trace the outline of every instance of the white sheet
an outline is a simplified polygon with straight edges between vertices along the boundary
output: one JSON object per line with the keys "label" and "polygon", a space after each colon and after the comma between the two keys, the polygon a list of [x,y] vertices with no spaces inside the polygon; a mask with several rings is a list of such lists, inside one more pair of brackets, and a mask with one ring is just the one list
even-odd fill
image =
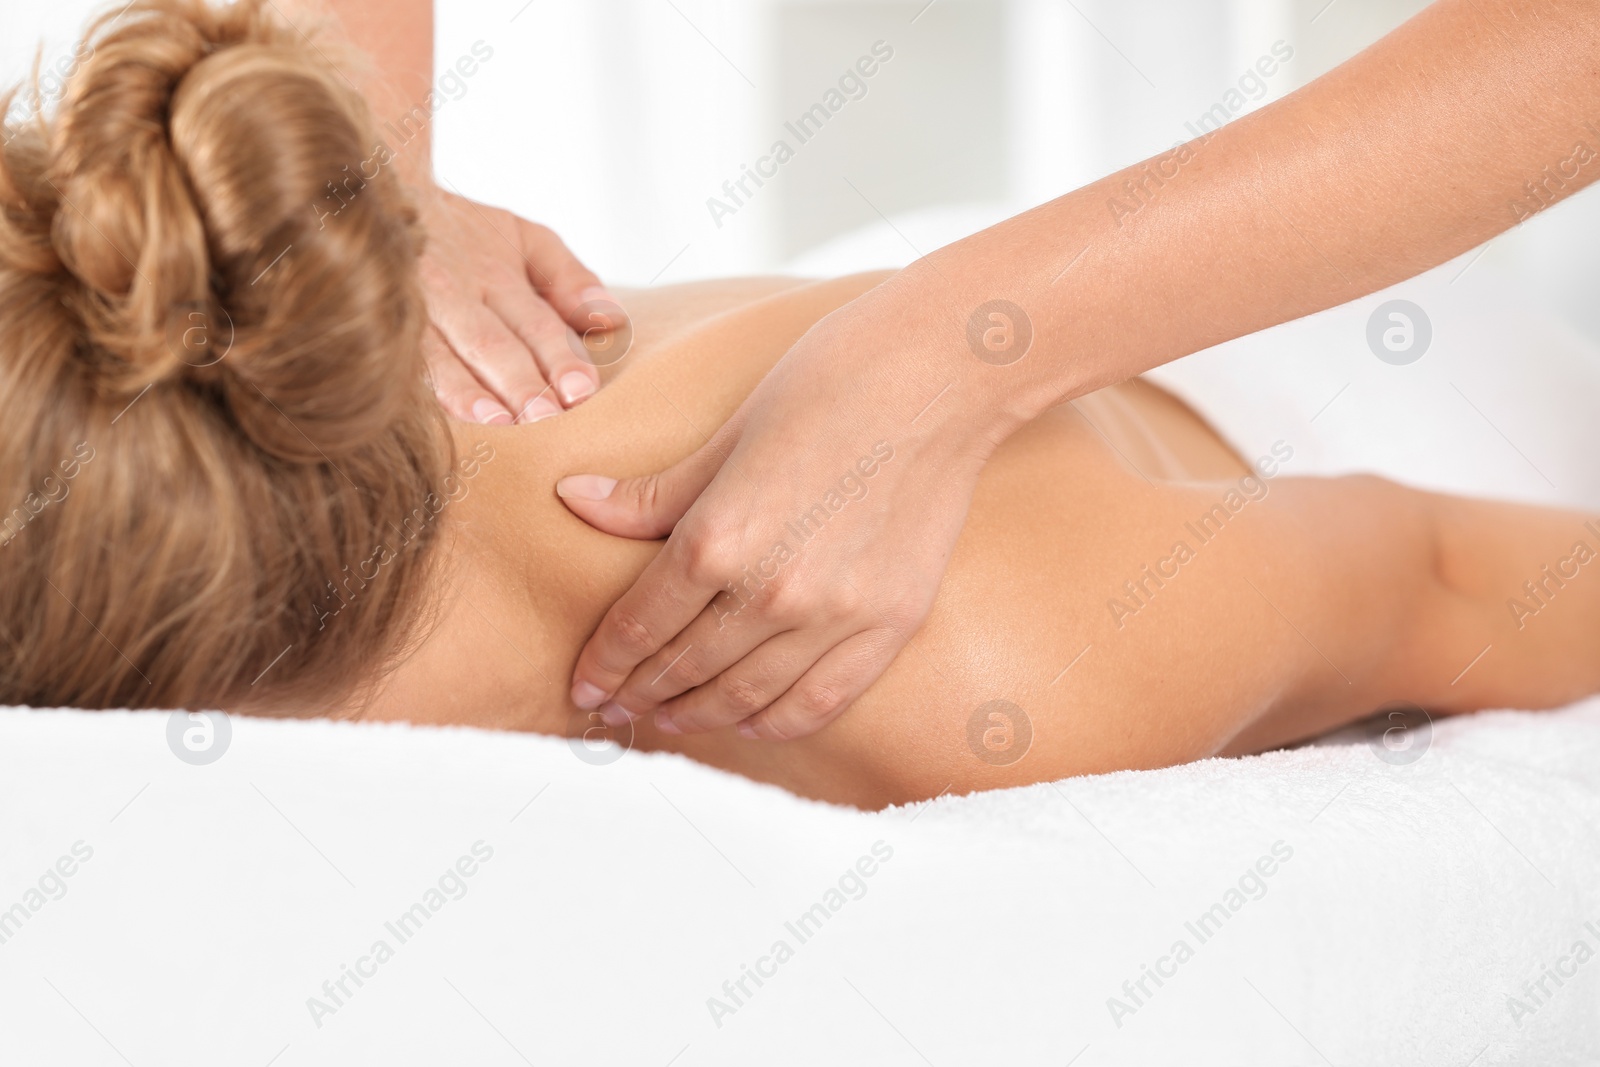
{"label": "white sheet", "polygon": [[[1600,512],[1600,451],[1596,448],[1595,413],[1600,410],[1600,349],[1547,311],[1509,275],[1472,253],[1382,292],[1206,350],[1150,372],[1147,376],[1187,400],[1247,459],[1272,454],[1273,444],[1288,444],[1296,454],[1282,469],[1295,476],[1374,473],[1417,488]],[[1367,330],[1375,315],[1384,329],[1400,327],[1393,340],[1412,349],[1379,357]],[[1412,304],[1409,324],[1390,318],[1397,300]]]}
{"label": "white sheet", "polygon": [[[184,764],[167,748],[168,715],[0,710],[0,908],[9,908],[79,841],[93,854],[0,945],[0,1062],[11,1064],[257,1065],[474,1063],[729,1064],[1437,1064],[1588,1063],[1600,1054],[1600,962],[1560,962],[1576,940],[1600,950],[1600,701],[1555,714],[1491,714],[1438,723],[1420,760],[1390,764],[1361,741],[1158,771],[1102,776],[870,814],[816,804],[672,757],[630,753],[605,766],[580,761],[563,740],[452,729],[235,719],[228,751],[207,767]],[[386,928],[479,841],[494,853],[402,944]],[[1203,945],[1185,926],[1218,902],[1272,847],[1293,852]],[[804,944],[787,928],[878,844],[891,852]],[[395,950],[319,1027],[307,1001],[382,938]],[[738,1009],[715,1020],[707,1002],[782,939],[795,951]],[[1182,938],[1195,950],[1130,1016],[1107,1003]],[[1523,986],[1558,964],[1576,975],[1535,1002]]]}

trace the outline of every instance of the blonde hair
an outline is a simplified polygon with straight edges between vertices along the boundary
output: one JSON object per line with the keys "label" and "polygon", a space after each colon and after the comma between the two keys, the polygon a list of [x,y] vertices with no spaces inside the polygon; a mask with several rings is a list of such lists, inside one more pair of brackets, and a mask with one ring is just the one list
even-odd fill
{"label": "blonde hair", "polygon": [[[424,380],[420,341],[424,318],[415,265],[422,240],[415,210],[394,175],[371,164],[378,145],[362,98],[302,37],[253,0],[215,8],[199,0],[138,0],[92,23],[58,106],[46,116],[34,81],[32,117],[5,129],[0,168],[0,703],[48,706],[205,708],[327,702],[349,696],[381,674],[422,612],[436,524],[427,522],[397,553],[373,550],[438,494],[450,462],[448,436]],[[360,563],[360,597],[334,618],[322,607]],[[338,218],[323,218],[330,182],[341,190]]]}

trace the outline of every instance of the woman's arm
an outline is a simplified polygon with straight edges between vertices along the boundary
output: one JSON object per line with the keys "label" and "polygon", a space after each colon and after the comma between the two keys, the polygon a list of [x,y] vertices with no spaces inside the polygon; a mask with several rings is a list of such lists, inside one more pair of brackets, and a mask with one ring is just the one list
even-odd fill
{"label": "woman's arm", "polygon": [[1431,706],[1448,712],[1486,708],[1549,708],[1567,704],[1600,691],[1600,516],[1430,494],[1426,496],[1436,531],[1438,577],[1446,596],[1428,623],[1435,640],[1446,646],[1460,664],[1450,663],[1433,692],[1421,695]]}
{"label": "woman's arm", "polygon": [[[569,507],[599,528],[634,536],[672,534],[666,550],[608,614],[578,660],[572,696],[584,708],[609,700],[614,714],[666,709],[683,688],[656,681],[674,657],[693,654],[701,685],[732,668],[760,680],[769,705],[741,725],[755,735],[780,739],[810,732],[839,713],[881,672],[927,615],[981,467],[998,442],[1051,405],[1216,343],[1358,297],[1443,261],[1515,224],[1532,203],[1570,194],[1600,174],[1600,5],[1588,0],[1440,0],[1402,28],[1310,86],[1183,148],[1112,176],[928,256],[820,324],[797,345],[706,448],[668,471],[607,486],[609,479],[568,484]],[[790,519],[813,505],[862,449],[881,439],[896,449],[872,506],[853,509],[830,524],[830,538],[790,565],[741,610],[739,627],[718,626],[716,607]],[[761,651],[779,633],[787,634],[784,658]],[[748,710],[728,706],[720,721],[739,722]]]}
{"label": "woman's arm", "polygon": [[[1437,716],[1493,708],[1552,709],[1600,692],[1600,518],[1574,512],[1414,491],[1376,477],[1286,479],[1276,484],[1264,513],[1269,520],[1250,534],[1253,543],[1233,566],[1235,582],[1251,581],[1251,595],[1271,599],[1273,611],[1267,622],[1297,645],[1302,667],[1269,712],[1245,727],[1224,750],[1231,754],[1257,751],[1311,737],[1396,702],[1411,703]],[[1266,632],[1237,643],[1246,648],[1270,648]]]}
{"label": "woman's arm", "polygon": [[[433,87],[433,0],[391,0],[381,3],[370,0],[279,0],[286,18],[306,32],[332,18],[341,36],[358,47],[369,64],[353,64],[330,57],[366,98],[379,128],[399,127],[415,107],[422,106]],[[413,187],[432,183],[432,121],[412,122],[408,126],[416,131],[406,142],[389,145],[397,172]]]}
{"label": "woman's arm", "polygon": [[[333,16],[344,36],[367,53],[371,65],[341,70],[366,96],[398,174],[417,192],[429,238],[421,264],[431,324],[423,344],[435,390],[446,409],[463,421],[487,423],[533,422],[581,402],[600,386],[598,371],[577,339],[579,332],[622,326],[627,318],[617,301],[552,231],[504,210],[476,203],[435,184],[431,152],[434,115],[444,98],[434,84],[433,0],[294,0],[287,13],[298,26]],[[452,61],[473,70],[492,47]]]}
{"label": "woman's arm", "polygon": [[[998,429],[1028,420],[1046,407],[1209,346],[1360,297],[1458,256],[1600,176],[1600,6],[1586,0],[1441,0],[1368,49],[1290,96],[1199,138],[930,255],[879,294],[882,303],[936,321],[944,334],[961,329],[971,308],[995,296],[1011,299],[1033,320],[1034,353],[997,373],[946,342],[941,362],[986,409],[1002,411]],[[924,367],[928,351],[905,354],[907,366]]]}

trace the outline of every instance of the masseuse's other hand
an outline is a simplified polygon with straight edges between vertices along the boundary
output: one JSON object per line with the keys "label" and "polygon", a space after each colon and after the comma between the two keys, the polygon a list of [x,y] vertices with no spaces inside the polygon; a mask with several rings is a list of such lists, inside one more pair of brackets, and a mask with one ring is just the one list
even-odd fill
{"label": "masseuse's other hand", "polygon": [[600,383],[596,367],[583,357],[579,334],[621,327],[626,314],[593,274],[577,260],[553,231],[506,212],[435,188],[424,195],[422,212],[428,238],[420,268],[431,322],[423,342],[431,381],[446,411],[464,421],[493,424],[526,423],[554,415],[594,394]]}
{"label": "masseuse's other hand", "polygon": [[[632,538],[671,538],[630,590],[611,608],[578,657],[571,698],[613,723],[653,712],[660,730],[685,734],[738,723],[745,736],[783,740],[811,733],[838,715],[879,676],[927,616],[963,521],[979,471],[993,445],[962,440],[933,417],[914,422],[939,387],[891,356],[864,362],[841,332],[837,313],[806,334],[705,446],[667,471],[619,481],[593,473],[563,478],[556,488],[572,511],[600,530]],[[908,336],[889,323],[888,336]]]}

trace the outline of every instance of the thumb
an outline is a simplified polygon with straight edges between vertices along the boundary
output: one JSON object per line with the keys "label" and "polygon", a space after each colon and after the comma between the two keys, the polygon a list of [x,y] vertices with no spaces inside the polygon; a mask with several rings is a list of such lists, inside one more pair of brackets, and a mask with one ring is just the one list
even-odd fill
{"label": "thumb", "polygon": [[556,484],[556,493],[573,513],[593,527],[606,533],[636,539],[658,539],[668,535],[720,469],[727,454],[709,444],[665,471],[620,480],[600,475],[580,474],[561,478]]}

